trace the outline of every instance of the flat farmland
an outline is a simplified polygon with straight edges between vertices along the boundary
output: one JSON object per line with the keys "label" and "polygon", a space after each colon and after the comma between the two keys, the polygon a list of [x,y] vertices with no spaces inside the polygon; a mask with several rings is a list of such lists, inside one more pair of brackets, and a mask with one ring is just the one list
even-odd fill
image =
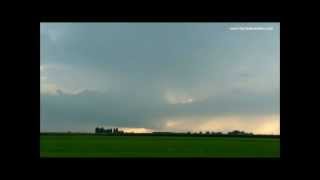
{"label": "flat farmland", "polygon": [[40,157],[280,157],[280,138],[233,137],[190,137],[160,136],[116,136],[82,135],[40,135]]}

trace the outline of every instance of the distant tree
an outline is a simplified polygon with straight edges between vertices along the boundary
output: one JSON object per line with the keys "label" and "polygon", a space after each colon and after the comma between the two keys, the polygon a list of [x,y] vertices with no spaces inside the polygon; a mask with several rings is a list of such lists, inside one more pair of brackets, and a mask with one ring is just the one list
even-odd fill
{"label": "distant tree", "polygon": [[113,129],[112,133],[117,134],[118,132],[118,128],[113,128]]}
{"label": "distant tree", "polygon": [[232,131],[228,132],[229,135],[239,135],[239,131],[237,130]]}
{"label": "distant tree", "polygon": [[102,128],[96,127],[95,129],[95,133],[102,133]]}
{"label": "distant tree", "polygon": [[252,133],[248,133],[244,131],[235,130],[230,132],[229,131],[228,135],[254,135]]}

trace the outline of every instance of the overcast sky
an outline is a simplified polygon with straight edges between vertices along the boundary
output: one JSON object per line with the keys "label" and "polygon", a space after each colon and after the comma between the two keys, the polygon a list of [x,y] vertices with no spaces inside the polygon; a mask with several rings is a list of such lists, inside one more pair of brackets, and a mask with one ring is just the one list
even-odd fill
{"label": "overcast sky", "polygon": [[[280,38],[280,23],[41,23],[40,32],[41,63],[40,67],[41,121],[41,131],[93,131],[96,126],[114,127],[123,128],[128,131],[142,132],[155,131],[219,131],[242,130],[262,134],[280,134]],[[266,29],[242,29],[237,27],[261,27]]]}

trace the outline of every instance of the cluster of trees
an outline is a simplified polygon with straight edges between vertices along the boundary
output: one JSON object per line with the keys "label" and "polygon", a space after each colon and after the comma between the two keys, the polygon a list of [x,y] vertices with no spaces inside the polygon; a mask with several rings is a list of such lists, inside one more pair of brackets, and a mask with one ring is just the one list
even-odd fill
{"label": "cluster of trees", "polygon": [[244,131],[234,130],[235,131],[231,131],[226,133],[219,132],[215,132],[211,131],[213,132],[208,131],[204,132],[201,131],[197,132],[187,132],[187,134],[202,135],[255,135],[252,133],[248,133]]}
{"label": "cluster of trees", "polygon": [[235,131],[228,132],[228,135],[255,135],[252,133],[247,133],[243,131],[233,130]]}
{"label": "cluster of trees", "polygon": [[104,134],[124,134],[124,131],[118,130],[118,128],[115,128],[105,129],[102,127],[98,128],[100,127],[96,127],[95,129],[95,133]]}
{"label": "cluster of trees", "polygon": [[212,132],[208,131],[204,132],[201,131],[197,132],[187,132],[186,134],[192,135],[190,134],[199,135],[223,135],[223,133],[221,132]]}
{"label": "cluster of trees", "polygon": [[197,136],[201,135],[202,136],[209,136],[211,135],[216,136],[214,135],[221,136],[240,136],[246,136],[255,135],[252,133],[248,133],[244,131],[235,130],[226,133],[218,132],[213,132],[208,131],[204,132],[201,131],[197,132],[152,132],[152,134],[157,135],[188,135],[193,136],[191,135]]}

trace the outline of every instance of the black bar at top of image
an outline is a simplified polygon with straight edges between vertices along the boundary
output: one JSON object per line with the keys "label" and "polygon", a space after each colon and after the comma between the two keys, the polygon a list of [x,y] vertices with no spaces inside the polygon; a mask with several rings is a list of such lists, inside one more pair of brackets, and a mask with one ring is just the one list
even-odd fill
{"label": "black bar at top of image", "polygon": [[80,17],[82,16],[74,17],[71,16],[67,17],[60,16],[51,17],[47,16],[44,16],[40,17],[40,22],[280,22],[280,17],[278,16],[269,16],[253,17],[245,16],[241,17],[233,16],[199,16],[197,17],[193,16],[187,17],[189,16],[172,16],[174,17],[166,16],[149,16],[145,17],[141,16],[121,16],[99,17]]}

